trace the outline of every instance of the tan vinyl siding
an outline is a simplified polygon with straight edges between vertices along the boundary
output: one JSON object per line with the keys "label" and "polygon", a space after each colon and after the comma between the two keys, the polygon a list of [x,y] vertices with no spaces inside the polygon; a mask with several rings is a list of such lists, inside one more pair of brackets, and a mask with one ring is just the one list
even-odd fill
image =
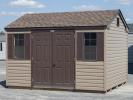
{"label": "tan vinyl siding", "polygon": [[16,61],[14,60],[8,60],[7,63],[7,72],[6,76],[7,74],[6,79],[6,85],[9,86],[18,86],[27,87],[31,87],[31,62],[27,60],[23,60],[25,61],[21,60],[22,61],[17,60]]}
{"label": "tan vinyl siding", "polygon": [[[122,83],[127,81],[127,74],[128,62],[127,58],[128,60],[128,44],[127,40],[128,38],[128,34],[125,30],[125,28],[123,24],[121,18],[120,21],[120,25],[121,26],[117,27],[117,22],[116,17],[110,25],[109,29],[106,30],[105,35],[105,53],[104,51],[105,59],[104,65],[105,67],[105,78],[104,76],[105,81],[103,82],[105,82],[104,87],[105,85],[105,90],[109,89]],[[117,17],[119,17],[118,15]]]}
{"label": "tan vinyl siding", "polygon": [[104,80],[103,76],[104,78],[104,70],[103,63],[102,61],[98,62],[88,62],[80,61],[76,61],[76,89],[83,90],[94,90],[103,91],[104,87],[103,88],[104,84],[103,82],[104,82],[103,78]]}

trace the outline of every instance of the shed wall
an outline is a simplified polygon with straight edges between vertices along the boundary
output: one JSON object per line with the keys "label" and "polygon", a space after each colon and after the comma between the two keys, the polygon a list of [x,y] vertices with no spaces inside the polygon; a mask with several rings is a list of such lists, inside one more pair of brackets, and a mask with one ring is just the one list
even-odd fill
{"label": "shed wall", "polygon": [[16,86],[27,87],[31,87],[31,61],[27,60],[26,61],[24,60],[20,60],[22,61],[18,60],[14,61],[16,60],[8,60],[7,63],[7,68],[6,72],[7,70],[6,75],[6,85],[9,86]]}
{"label": "shed wall", "polygon": [[113,22],[111,24],[109,30],[108,28],[105,34],[105,60],[104,64],[105,68],[104,71],[105,69],[105,83],[104,81],[105,85],[105,90],[109,89],[122,83],[127,81],[128,65],[128,59],[127,61],[128,57],[128,34],[125,30],[124,24],[123,24],[121,19],[120,21],[120,25],[121,26],[117,27],[117,19],[115,18]]}
{"label": "shed wall", "polygon": [[75,84],[76,83],[75,85],[76,89],[81,90],[94,90],[103,91],[104,87],[104,65],[103,61],[95,62],[88,62],[80,61],[76,61],[76,80]]}
{"label": "shed wall", "polygon": [[133,33],[129,33],[128,36],[128,63],[133,63]]}

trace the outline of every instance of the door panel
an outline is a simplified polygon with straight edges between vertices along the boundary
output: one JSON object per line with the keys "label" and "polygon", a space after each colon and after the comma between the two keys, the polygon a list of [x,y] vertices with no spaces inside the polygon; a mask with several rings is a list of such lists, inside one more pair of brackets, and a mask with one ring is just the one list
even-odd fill
{"label": "door panel", "polygon": [[32,75],[33,79],[33,84],[36,85],[50,85],[51,83],[51,36],[49,32],[37,32],[32,33],[33,38],[32,41],[32,55],[33,55],[32,59],[33,77]]}
{"label": "door panel", "polygon": [[73,86],[74,84],[74,62],[75,64],[74,59],[75,54],[74,51],[74,32],[67,32],[63,31],[65,32],[57,32],[53,33],[53,66],[52,70],[53,70],[52,74],[53,78],[53,85],[56,86]]}
{"label": "door panel", "polygon": [[72,31],[66,32],[68,31],[57,31],[56,29],[56,31],[52,33],[50,32],[34,32],[32,33],[33,37],[32,42],[32,53],[33,57],[32,64],[32,72],[33,82],[32,82],[34,86],[39,85],[46,87],[57,88],[62,88],[69,87],[73,88],[74,86],[75,66],[75,62],[74,57],[75,59],[74,36],[74,32]]}

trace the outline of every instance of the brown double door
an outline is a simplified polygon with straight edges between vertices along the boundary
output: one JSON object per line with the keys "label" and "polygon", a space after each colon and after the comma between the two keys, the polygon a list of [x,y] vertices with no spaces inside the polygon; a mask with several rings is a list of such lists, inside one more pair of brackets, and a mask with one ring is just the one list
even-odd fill
{"label": "brown double door", "polygon": [[35,86],[40,86],[44,88],[65,88],[63,89],[70,88],[74,88],[75,64],[74,58],[75,54],[74,43],[74,32],[72,31],[67,31],[61,30],[59,31],[52,32],[46,31],[37,31],[32,33],[32,73],[32,85]]}

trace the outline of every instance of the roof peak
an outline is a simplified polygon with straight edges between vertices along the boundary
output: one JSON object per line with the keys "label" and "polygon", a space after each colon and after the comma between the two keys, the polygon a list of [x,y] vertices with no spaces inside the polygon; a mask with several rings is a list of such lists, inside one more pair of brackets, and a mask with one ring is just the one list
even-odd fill
{"label": "roof peak", "polygon": [[92,10],[78,11],[71,11],[57,12],[46,12],[42,13],[44,12],[40,13],[29,13],[24,15],[32,15],[45,14],[58,14],[71,13],[79,13],[92,12],[105,12],[112,11],[119,12],[121,10],[119,9],[110,9],[108,10]]}

